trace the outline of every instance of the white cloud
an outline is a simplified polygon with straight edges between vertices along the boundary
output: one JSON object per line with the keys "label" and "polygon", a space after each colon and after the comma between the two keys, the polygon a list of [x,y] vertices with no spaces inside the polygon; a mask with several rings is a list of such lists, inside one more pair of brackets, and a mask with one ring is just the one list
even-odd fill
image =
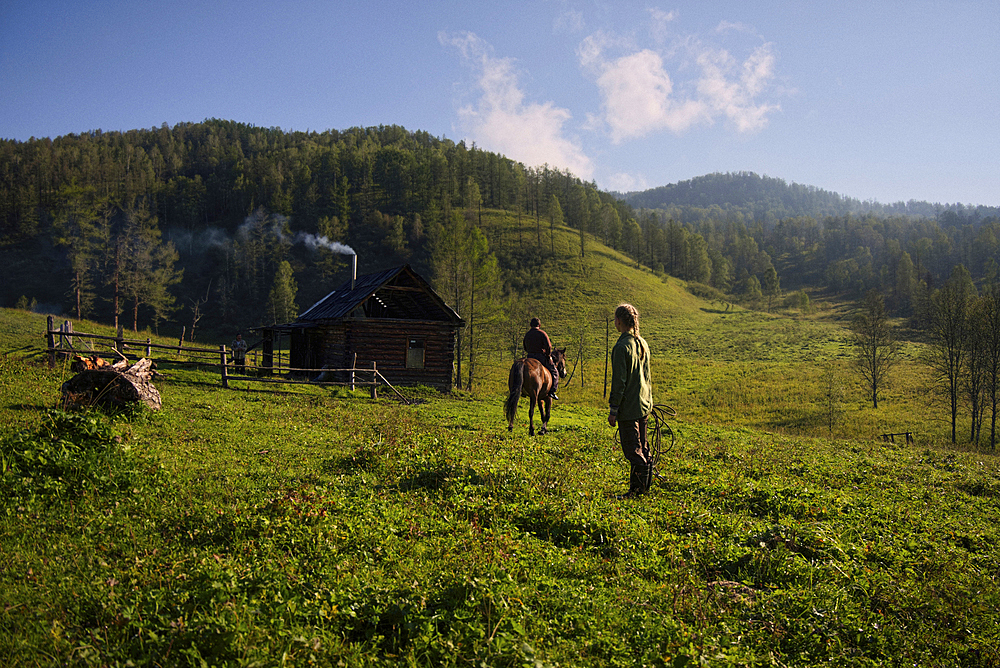
{"label": "white cloud", "polygon": [[598,70],[601,68],[604,58],[603,54],[605,50],[611,44],[611,37],[602,31],[597,31],[583,39],[577,48],[577,57],[582,67]]}
{"label": "white cloud", "polygon": [[652,50],[644,50],[604,64],[602,74],[596,79],[604,101],[605,118],[611,129],[611,138],[614,143],[620,143],[626,139],[645,136],[651,132],[665,128],[675,132],[682,132],[697,123],[708,119],[704,103],[693,100],[676,101],[670,97],[673,87],[670,77],[664,69],[662,58]]}
{"label": "white cloud", "polygon": [[721,34],[732,31],[750,34],[756,34],[755,29],[751,26],[741,23],[735,23],[724,20],[722,20],[714,31]]}
{"label": "white cloud", "polygon": [[584,18],[582,12],[571,10],[567,10],[557,16],[554,21],[553,28],[555,33],[572,33],[584,31],[585,25]]}
{"label": "white cloud", "polygon": [[639,191],[645,190],[649,188],[647,180],[643,176],[622,172],[613,174],[609,177],[605,186],[608,190],[624,193]]}
{"label": "white cloud", "polygon": [[[729,120],[738,132],[754,132],[766,126],[769,114],[781,108],[777,105],[758,101],[768,91],[775,74],[776,59],[773,44],[767,43],[757,48],[740,64],[726,50],[705,45],[695,37],[678,38],[674,47],[695,65],[696,76],[681,80],[672,78],[660,51],[630,47],[605,32],[597,32],[581,41],[577,53],[579,64],[594,77],[602,98],[602,118],[614,143],[644,137],[664,129],[679,134],[699,124],[710,124],[720,117]],[[652,9],[654,34],[676,18],[675,14]],[[751,30],[746,26],[723,22],[716,31]],[[605,52],[613,49],[624,50],[626,55],[610,58]],[[600,127],[591,117],[589,127]]]}
{"label": "white cloud", "polygon": [[657,8],[650,8],[649,11],[652,21],[650,27],[651,33],[658,43],[665,41],[669,34],[668,25],[677,19],[678,13],[675,11],[666,12]]}
{"label": "white cloud", "polygon": [[724,50],[705,49],[696,57],[701,70],[701,76],[697,83],[697,88],[700,95],[713,110],[729,119],[740,132],[750,132],[759,130],[766,126],[769,113],[780,109],[779,105],[755,102],[755,98],[761,94],[774,76],[775,59],[772,44],[765,44],[755,50],[743,63],[739,64]]}
{"label": "white cloud", "polygon": [[512,59],[495,57],[490,45],[471,32],[453,34],[439,33],[439,42],[455,47],[459,50],[466,65],[471,68],[475,76],[478,97],[475,102],[461,107],[458,112],[462,131],[479,146],[499,153],[530,166],[548,165],[555,168],[566,169],[584,180],[592,179],[594,170],[593,163],[577,142],[565,136],[564,125],[572,116],[568,110],[556,106],[551,102],[539,103],[525,102]]}

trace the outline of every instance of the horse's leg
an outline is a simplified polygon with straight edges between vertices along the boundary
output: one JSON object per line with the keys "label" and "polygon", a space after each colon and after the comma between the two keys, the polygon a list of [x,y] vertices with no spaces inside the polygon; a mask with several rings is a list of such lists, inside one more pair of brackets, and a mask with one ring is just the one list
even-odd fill
{"label": "horse's leg", "polygon": [[517,410],[518,404],[524,388],[524,365],[522,361],[516,361],[512,366],[509,376],[509,395],[505,403],[505,416],[508,420],[508,431],[512,433]]}
{"label": "horse's leg", "polygon": [[551,407],[552,399],[546,394],[544,398],[540,399],[539,410],[542,421],[542,425],[540,431],[541,435],[547,433],[547,424],[549,420],[551,412]]}
{"label": "horse's leg", "polygon": [[508,431],[511,432],[513,431],[514,422],[516,414],[517,405],[520,397],[520,392],[516,396],[512,391],[507,401],[506,408],[506,412],[508,420]]}
{"label": "horse's leg", "polygon": [[529,436],[534,436],[533,419],[534,411],[535,411],[537,396],[533,393],[529,395],[530,404],[529,405]]}

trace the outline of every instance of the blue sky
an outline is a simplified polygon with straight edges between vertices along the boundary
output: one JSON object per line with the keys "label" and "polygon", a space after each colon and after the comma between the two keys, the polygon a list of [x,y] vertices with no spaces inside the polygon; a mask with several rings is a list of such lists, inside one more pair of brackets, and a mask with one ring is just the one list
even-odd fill
{"label": "blue sky", "polygon": [[23,140],[96,130],[125,130],[217,118],[288,130],[321,130],[390,124],[470,143],[532,165],[564,168],[606,190],[641,190],[716,172],[751,171],[863,199],[1000,205],[1000,2],[984,1],[740,1],[618,2],[558,0],[511,1],[283,1],[7,0],[0,4],[0,138]]}

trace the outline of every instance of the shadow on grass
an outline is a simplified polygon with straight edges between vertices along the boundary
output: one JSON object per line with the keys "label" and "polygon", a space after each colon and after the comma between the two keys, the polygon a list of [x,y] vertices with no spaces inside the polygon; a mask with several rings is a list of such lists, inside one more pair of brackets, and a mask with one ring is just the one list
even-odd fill
{"label": "shadow on grass", "polygon": [[538,509],[527,514],[513,518],[513,524],[519,529],[540,539],[550,542],[557,547],[566,548],[580,547],[594,549],[605,558],[613,558],[619,556],[619,548],[616,544],[616,534],[612,528],[599,522],[590,522],[574,520],[564,517],[554,516],[544,509]]}
{"label": "shadow on grass", "polygon": [[10,404],[6,406],[6,409],[20,411],[32,411],[36,412],[48,410],[48,406],[36,404],[27,404],[21,403],[19,404]]}
{"label": "shadow on grass", "polygon": [[794,411],[785,411],[785,415],[773,417],[762,421],[761,427],[765,429],[782,429],[787,430],[792,433],[810,433],[819,427],[823,427],[826,423],[826,416],[821,412],[811,411],[801,411],[796,414],[787,414]]}
{"label": "shadow on grass", "polygon": [[482,485],[483,481],[479,474],[473,469],[448,463],[440,463],[415,472],[401,479],[396,486],[400,491],[414,491],[419,490],[440,491],[462,483],[473,485]]}
{"label": "shadow on grass", "polygon": [[326,474],[352,474],[364,471],[374,471],[381,466],[381,459],[373,449],[357,448],[353,453],[324,460],[320,465],[321,471]]}

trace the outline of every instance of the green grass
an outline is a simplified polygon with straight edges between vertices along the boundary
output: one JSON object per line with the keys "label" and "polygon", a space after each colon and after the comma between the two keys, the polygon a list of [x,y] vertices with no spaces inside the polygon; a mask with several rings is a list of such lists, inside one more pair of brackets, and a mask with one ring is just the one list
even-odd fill
{"label": "green grass", "polygon": [[[914,342],[877,412],[855,390],[837,309],[781,317],[716,307],[693,298],[678,282],[625,266],[611,251],[593,252],[592,283],[560,274],[567,303],[583,299],[589,309],[542,314],[557,344],[583,330],[585,358],[554,409],[549,435],[529,439],[524,401],[514,433],[508,435],[501,408],[509,359],[494,353],[472,390],[445,395],[425,390],[404,390],[420,401],[411,405],[328,388],[263,386],[237,381],[225,392],[215,371],[160,364],[163,411],[111,416],[52,413],[69,368],[47,369],[42,354],[44,317],[0,310],[0,415],[11,427],[1,442],[4,474],[0,482],[0,660],[6,665],[213,665],[767,666],[997,665],[1000,557],[1000,467],[994,454],[949,443]],[[666,455],[652,493],[639,501],[617,501],[628,473],[605,417],[603,313],[625,298],[638,304],[653,352],[657,401],[677,408],[677,445]],[[843,395],[831,435],[822,402],[827,368],[838,371]],[[917,444],[884,444],[874,437],[886,431],[915,430]]]}

